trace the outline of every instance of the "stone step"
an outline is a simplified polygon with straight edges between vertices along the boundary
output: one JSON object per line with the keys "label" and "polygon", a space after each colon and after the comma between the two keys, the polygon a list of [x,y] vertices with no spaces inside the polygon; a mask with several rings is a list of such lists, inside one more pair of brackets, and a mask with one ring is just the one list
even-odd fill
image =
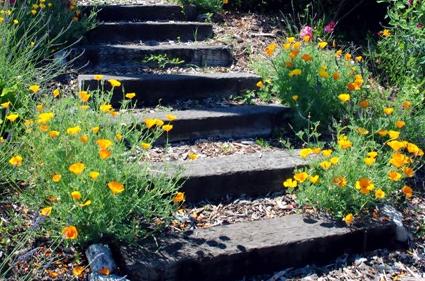
{"label": "stone step", "polygon": [[120,256],[121,267],[130,280],[149,281],[193,281],[197,280],[212,281],[239,280],[246,276],[268,273],[290,267],[300,267],[311,263],[324,264],[346,253],[360,253],[381,248],[396,248],[396,232],[394,224],[374,224],[360,228],[347,228],[329,221],[317,220],[306,218],[301,215],[289,215],[279,218],[250,222],[246,222],[191,231],[180,234],[167,233],[153,242],[146,242],[135,245],[119,245],[117,251]]}
{"label": "stone step", "polygon": [[[83,56],[79,58],[77,65],[85,65],[88,61],[87,69],[91,70],[96,69],[109,69],[109,68],[130,70],[142,67],[166,67],[192,65],[203,67],[224,67],[232,65],[233,59],[230,48],[225,46],[213,46],[201,44],[161,44],[151,45],[129,44],[107,44],[103,45],[96,45],[84,46],[76,49],[74,53],[78,54],[83,53]],[[147,62],[146,60],[156,56],[167,60],[178,59],[179,62],[175,64],[169,63],[163,66],[159,66],[159,60]]]}
{"label": "stone step", "polygon": [[[192,141],[198,139],[205,139],[209,138],[222,139],[236,139],[258,137],[269,137],[275,129],[282,127],[289,114],[289,108],[279,105],[241,105],[243,106],[222,107],[194,110],[186,110],[170,112],[178,118],[173,122],[173,129],[169,134],[168,142],[187,141]],[[169,112],[164,111],[155,113],[137,113],[137,119],[142,120],[149,118],[157,118],[166,121],[166,116]],[[162,143],[164,138],[159,141]]]}
{"label": "stone step", "polygon": [[131,21],[182,21],[187,18],[183,11],[182,7],[175,5],[170,5],[159,4],[155,5],[107,5],[85,6],[81,7],[82,12],[86,14],[92,11],[97,11],[97,20],[100,22],[108,22]]}
{"label": "stone step", "polygon": [[[133,92],[137,94],[136,98],[137,106],[156,105],[160,102],[166,104],[181,99],[200,99],[212,97],[221,97],[236,96],[244,93],[246,90],[255,89],[257,83],[260,78],[258,76],[246,73],[230,73],[196,74],[183,73],[179,74],[143,74],[131,76],[119,76],[105,75],[103,80],[115,79],[121,81],[126,93]],[[80,88],[85,90],[96,89],[99,87],[99,81],[94,80],[93,75],[84,74],[78,76]],[[123,89],[117,86],[114,90],[112,102],[116,104],[123,98]],[[111,86],[106,81],[105,86],[105,90],[111,90]]]}
{"label": "stone step", "polygon": [[195,41],[201,41],[212,37],[213,35],[212,25],[208,23],[190,22],[112,22],[108,23],[102,23],[86,34],[86,39],[91,43],[113,43],[124,42],[157,41],[167,41],[171,40],[180,42]]}
{"label": "stone step", "polygon": [[296,167],[305,165],[307,163],[298,157],[298,150],[292,151],[279,151],[261,152],[241,155],[237,154],[214,158],[205,158],[192,161],[178,161],[175,163],[164,163],[153,167],[162,172],[168,172],[172,173],[174,169],[183,169],[182,177],[184,181],[183,185],[181,189],[186,195],[186,201],[190,203],[196,203],[205,200],[214,201],[218,201],[228,196],[237,196],[244,194],[251,196],[263,196],[271,192],[283,191],[282,181],[291,176],[293,171]]}

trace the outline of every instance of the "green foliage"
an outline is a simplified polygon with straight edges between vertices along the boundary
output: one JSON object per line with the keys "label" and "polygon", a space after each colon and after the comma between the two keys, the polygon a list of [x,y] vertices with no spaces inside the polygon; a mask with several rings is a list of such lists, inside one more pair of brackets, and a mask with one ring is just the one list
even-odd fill
{"label": "green foliage", "polygon": [[185,6],[188,5],[195,5],[199,10],[201,12],[206,13],[204,12],[209,12],[216,13],[222,11],[223,7],[223,0],[178,0],[181,4]]}
{"label": "green foliage", "polygon": [[[20,139],[22,145],[19,154],[24,160],[22,166],[15,169],[25,171],[30,185],[19,199],[32,208],[39,211],[47,217],[47,228],[60,237],[63,229],[70,226],[76,227],[78,234],[77,240],[81,243],[107,237],[112,237],[119,240],[130,240],[147,234],[150,229],[165,225],[176,205],[171,204],[177,189],[176,175],[157,171],[146,162],[146,150],[163,133],[162,122],[158,120],[153,120],[156,126],[138,124],[137,117],[130,115],[118,115],[109,105],[109,97],[113,94],[100,91],[81,94],[83,101],[89,94],[91,102],[82,105],[76,97],[66,97],[58,99],[49,98],[43,99],[43,112],[35,115],[33,121],[27,121],[26,133]],[[121,109],[126,110],[131,102],[126,101]]]}
{"label": "green foliage", "polygon": [[372,50],[370,55],[374,60],[378,69],[381,73],[381,80],[392,85],[403,86],[406,82],[415,84],[419,84],[421,89],[425,90],[425,26],[425,6],[422,1],[414,0],[409,5],[409,1],[397,0],[380,0],[379,2],[388,4],[388,17],[391,28],[381,32],[381,38],[378,42],[375,50]]}
{"label": "green foliage", "polygon": [[289,37],[284,45],[275,43],[270,44],[265,51],[265,55],[255,61],[254,68],[263,77],[264,83],[258,85],[261,91],[271,91],[272,94],[280,97],[283,103],[289,104],[297,112],[295,126],[302,127],[309,121],[320,121],[322,126],[328,126],[334,118],[340,119],[346,111],[345,103],[350,100],[356,103],[360,102],[364,96],[361,89],[367,74],[360,63],[354,62],[354,60],[361,61],[361,58],[347,52],[344,55],[342,50],[335,51],[327,48],[327,43],[323,41],[318,43],[297,41],[294,37]]}
{"label": "green foliage", "polygon": [[176,66],[180,65],[184,63],[184,61],[177,57],[173,58],[172,58],[165,54],[153,54],[144,58],[143,62],[151,65],[151,64],[155,67],[163,68]]}
{"label": "green foliage", "polygon": [[[37,7],[35,16],[30,13],[33,2],[22,1],[11,7],[6,3],[0,5],[0,32],[1,36],[0,55],[0,104],[11,102],[9,107],[2,106],[4,110],[0,113],[1,121],[10,112],[18,113],[21,117],[25,116],[27,111],[33,102],[34,96],[30,94],[28,87],[33,84],[43,84],[55,77],[62,74],[67,65],[55,57],[65,56],[66,52],[56,52],[60,47],[64,47],[65,41],[73,36],[81,36],[72,26],[81,26],[77,23],[69,25],[72,21],[71,12],[64,6],[64,2],[56,2],[51,8],[47,7],[43,9]],[[3,136],[7,126],[3,126],[3,130],[0,135]],[[84,19],[80,22],[85,24],[89,21]],[[86,29],[80,29],[81,33]]]}

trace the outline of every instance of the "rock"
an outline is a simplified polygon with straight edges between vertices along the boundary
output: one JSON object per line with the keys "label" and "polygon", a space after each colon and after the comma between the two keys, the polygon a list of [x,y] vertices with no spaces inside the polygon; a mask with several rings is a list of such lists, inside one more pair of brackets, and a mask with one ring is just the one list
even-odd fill
{"label": "rock", "polygon": [[116,270],[117,267],[112,255],[111,251],[108,245],[104,244],[94,244],[89,246],[85,253],[89,262],[92,272],[97,273],[107,270],[107,272],[111,273]]}
{"label": "rock", "polygon": [[412,238],[411,234],[406,229],[403,224],[403,217],[402,213],[398,211],[393,207],[389,205],[384,205],[380,210],[382,214],[389,217],[396,226],[396,240],[400,242],[407,242],[411,240]]}

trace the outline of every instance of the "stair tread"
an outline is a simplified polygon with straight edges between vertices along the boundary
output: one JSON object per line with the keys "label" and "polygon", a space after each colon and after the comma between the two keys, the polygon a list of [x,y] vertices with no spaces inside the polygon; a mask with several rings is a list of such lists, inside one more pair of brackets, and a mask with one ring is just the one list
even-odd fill
{"label": "stair tread", "polygon": [[192,161],[178,162],[184,170],[183,175],[185,177],[203,177],[217,175],[229,175],[244,172],[252,172],[268,170],[278,170],[292,168],[306,164],[307,162],[299,157],[297,150],[292,151],[284,150],[279,151],[261,152],[246,154],[236,154],[228,156],[222,156],[214,158],[205,158]]}
{"label": "stair tread", "polygon": [[[260,79],[259,75],[243,72],[210,73],[192,72],[194,73],[186,72],[177,72],[172,74],[164,73],[157,74],[151,73],[142,73],[131,75],[122,75],[104,74],[103,80],[115,79],[124,81],[127,80],[138,80],[161,79],[165,80],[170,79],[182,79],[205,78],[219,79],[232,78],[256,78]],[[80,74],[78,76],[79,80],[93,80],[93,74]]]}
{"label": "stair tread", "polygon": [[184,120],[203,119],[225,117],[252,115],[268,113],[278,113],[288,109],[286,106],[275,104],[271,104],[269,105],[243,105],[224,107],[219,107],[200,109],[181,110],[171,111],[173,110],[160,111],[152,113],[146,113],[134,112],[136,115],[147,118],[156,118],[166,120],[166,115],[171,113],[176,116],[178,120]]}
{"label": "stair tread", "polygon": [[230,49],[230,47],[222,44],[211,44],[199,42],[179,43],[157,42],[157,44],[138,43],[138,44],[133,43],[119,44],[121,43],[111,44],[98,44],[84,45],[79,48],[91,49],[95,50],[101,48],[121,49],[138,50],[161,50],[184,49]]}
{"label": "stair tread", "polygon": [[[244,222],[227,225],[195,230],[181,234],[169,234],[156,240],[160,248],[145,244],[138,246],[130,246],[124,245],[119,248],[124,267],[130,278],[135,278],[139,280],[163,280],[168,276],[167,280],[228,280],[250,274],[270,271],[278,268],[295,266],[318,259],[324,262],[343,253],[348,250],[359,252],[369,248],[379,247],[382,243],[394,241],[395,233],[393,224],[375,224],[359,229],[353,229],[346,227],[342,227],[328,221],[308,219],[301,215],[289,215],[278,218],[268,219],[250,222]],[[212,270],[219,266],[220,270]],[[333,251],[328,251],[331,246]]]}

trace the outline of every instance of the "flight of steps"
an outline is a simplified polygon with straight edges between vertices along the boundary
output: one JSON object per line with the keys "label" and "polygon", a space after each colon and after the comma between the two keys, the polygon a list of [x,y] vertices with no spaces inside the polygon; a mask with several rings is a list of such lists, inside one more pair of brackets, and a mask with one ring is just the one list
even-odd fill
{"label": "flight of steps", "polygon": [[[167,74],[142,72],[145,56],[163,54],[183,60],[183,65],[196,65],[200,67],[231,66],[233,58],[229,47],[203,42],[213,36],[212,24],[192,21],[195,17],[184,12],[181,7],[174,5],[130,5],[126,6],[102,6],[98,15],[99,25],[87,34],[85,45],[78,48],[86,50],[82,58],[90,62],[78,77],[80,88],[90,90],[98,86],[92,74],[105,74],[104,80],[115,79],[121,81],[126,92],[137,92],[137,107],[165,104],[172,108],[176,101],[185,99],[198,100],[209,98],[222,98],[241,95],[247,90],[255,89],[260,77],[247,73],[177,73]],[[116,248],[123,271],[132,280],[235,280],[244,276],[272,271],[287,266],[298,266],[309,262],[326,261],[346,251],[361,251],[382,246],[393,241],[393,225],[377,226],[370,229],[353,230],[320,220],[308,220],[299,214],[281,218],[201,229],[182,235],[159,237],[155,247],[146,242],[136,246],[123,245]],[[281,183],[295,168],[306,164],[295,151],[277,151],[199,159],[182,163],[184,181],[182,188],[190,204],[210,199],[219,203],[223,197],[245,194],[252,196],[266,196],[269,192],[282,191]],[[221,106],[211,108],[173,111],[178,118],[170,135],[170,142],[185,141],[214,137],[229,139],[268,137],[287,120],[289,112],[286,107],[279,105],[255,105]],[[168,111],[151,113],[133,113],[140,115],[140,123],[147,117],[164,119]],[[116,87],[112,103],[118,103],[123,96],[122,90]],[[170,163],[157,164],[159,169]]]}

